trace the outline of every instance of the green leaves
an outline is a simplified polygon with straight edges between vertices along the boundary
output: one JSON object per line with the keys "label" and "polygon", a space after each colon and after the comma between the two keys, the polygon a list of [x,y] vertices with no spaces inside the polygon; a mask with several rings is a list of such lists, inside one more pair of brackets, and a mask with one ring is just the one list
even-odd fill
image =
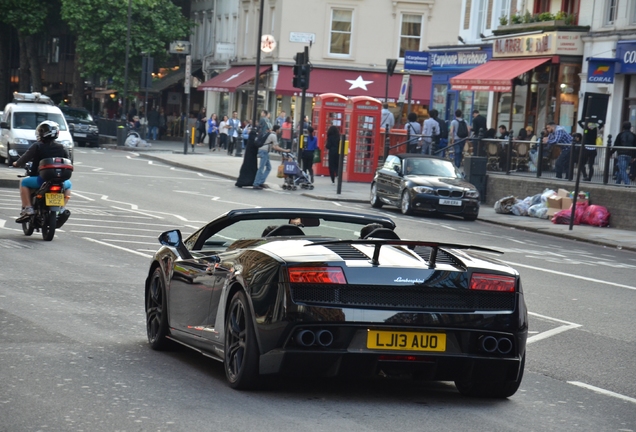
{"label": "green leaves", "polygon": [[[123,88],[125,65],[128,0],[62,0],[62,16],[77,39],[76,47],[81,59],[83,75],[88,76],[95,74],[113,80],[116,88]],[[129,80],[128,89],[135,90],[141,70],[141,53],[146,52],[155,58],[155,65],[166,59],[167,46],[172,41],[187,38],[192,28],[192,23],[182,14],[180,9],[170,0],[131,0],[131,27],[130,31]],[[14,0],[32,2],[37,0]]]}

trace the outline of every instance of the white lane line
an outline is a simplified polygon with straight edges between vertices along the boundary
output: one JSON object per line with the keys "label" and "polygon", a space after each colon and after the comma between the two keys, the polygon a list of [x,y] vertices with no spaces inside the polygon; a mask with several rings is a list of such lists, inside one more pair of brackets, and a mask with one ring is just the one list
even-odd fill
{"label": "white lane line", "polygon": [[570,277],[596,283],[608,285],[632,290],[636,290],[636,287],[602,280],[567,273],[528,265],[506,261],[501,261],[514,267],[521,267],[543,272],[555,274],[563,276]]}
{"label": "white lane line", "polygon": [[567,383],[573,385],[590,390],[603,395],[609,396],[629,402],[636,404],[636,398],[629,397],[624,395],[607,390],[577,381],[567,381]]}
{"label": "white lane line", "polygon": [[151,236],[138,234],[128,233],[123,233],[101,232],[87,231],[73,230],[69,230],[69,232],[83,234],[99,235],[112,236],[122,236],[140,238],[150,238],[155,239],[158,237],[156,236]]}
{"label": "white lane line", "polygon": [[95,201],[94,199],[90,198],[79,193],[73,190],[72,191],[72,197],[79,197],[86,200],[91,201]]}
{"label": "white lane line", "polygon": [[158,232],[158,229],[145,229],[134,227],[123,227],[119,226],[115,227],[111,226],[105,226],[89,224],[78,224],[74,223],[68,224],[67,222],[66,226],[76,227],[99,228],[112,229],[114,228],[118,230],[132,230],[142,232],[154,232],[154,233]]}
{"label": "white lane line", "polygon": [[99,244],[128,252],[148,258],[152,258],[152,255],[146,254],[130,249],[114,245],[100,241],[86,237],[83,238],[83,239]]}
{"label": "white lane line", "polygon": [[[114,208],[114,209],[137,214],[146,216],[151,218],[160,219],[164,219],[163,217],[159,216],[152,215],[148,213],[140,211],[138,211],[135,209],[126,209],[113,206],[111,207]],[[137,206],[134,207],[137,208]]]}
{"label": "white lane line", "polygon": [[156,242],[151,242],[133,241],[127,240],[107,239],[102,239],[109,242],[121,243],[140,244],[153,246],[157,246],[158,249],[160,245]]}
{"label": "white lane line", "polygon": [[548,320],[562,323],[568,325],[580,326],[578,324],[566,321],[551,317],[532,312],[528,312],[528,314],[534,316]]}
{"label": "white lane line", "polygon": [[527,344],[533,343],[556,335],[575,328],[581,327],[581,325],[575,324],[576,325],[562,326],[558,327],[538,334],[534,336],[527,338]]}

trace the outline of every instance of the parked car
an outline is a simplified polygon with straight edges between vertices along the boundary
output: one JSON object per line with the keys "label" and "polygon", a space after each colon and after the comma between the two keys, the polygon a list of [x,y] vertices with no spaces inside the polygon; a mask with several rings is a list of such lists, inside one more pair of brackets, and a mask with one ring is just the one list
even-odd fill
{"label": "parked car", "polygon": [[463,175],[456,169],[452,162],[438,157],[413,154],[389,155],[384,164],[377,172],[371,185],[370,202],[372,207],[379,208],[386,204],[397,206],[403,214],[411,214],[415,212],[453,214],[462,216],[467,220],[473,221],[477,219],[480,206],[479,193],[475,186],[463,179]]}
{"label": "parked car", "polygon": [[0,141],[0,162],[4,161],[9,166],[15,161],[36,141],[35,130],[40,123],[46,120],[50,120],[59,124],[60,130],[57,141],[66,147],[70,155],[71,160],[73,160],[73,140],[66,121],[60,109],[54,105],[49,97],[35,93],[14,93],[13,101],[5,106],[0,123],[1,136]]}
{"label": "parked car", "polygon": [[75,143],[80,147],[88,146],[89,147],[97,147],[99,138],[99,129],[97,124],[87,109],[66,106],[60,108],[69,126],[70,132]]}
{"label": "parked car", "polygon": [[[263,377],[275,375],[341,377],[410,377],[427,380],[454,381],[460,393],[471,396],[507,398],[516,392],[522,380],[528,329],[527,312],[519,272],[489,255],[498,252],[484,247],[432,242],[425,239],[400,240],[392,220],[384,216],[314,209],[262,208],[233,210],[214,219],[184,239],[179,230],[166,231],[158,237],[162,246],[155,254],[148,269],[144,296],[148,342],[153,350],[169,349],[175,341],[224,363],[227,381],[233,389],[257,387]],[[180,367],[189,367],[187,360]]]}

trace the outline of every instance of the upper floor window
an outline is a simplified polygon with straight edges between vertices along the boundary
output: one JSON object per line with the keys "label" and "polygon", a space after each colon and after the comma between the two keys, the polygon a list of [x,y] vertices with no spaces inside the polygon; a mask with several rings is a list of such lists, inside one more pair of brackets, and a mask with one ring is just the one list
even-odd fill
{"label": "upper floor window", "polygon": [[487,18],[487,12],[488,0],[478,0],[475,4],[476,10],[476,21],[475,32],[476,36],[484,32],[486,28]]}
{"label": "upper floor window", "polygon": [[500,0],[499,7],[499,13],[497,17],[497,18],[504,17],[509,21],[510,18],[511,0]]}
{"label": "upper floor window", "polygon": [[405,54],[405,51],[420,51],[422,28],[422,15],[404,14],[402,16],[400,40],[399,57],[403,58]]}
{"label": "upper floor window", "polygon": [[339,55],[351,55],[351,50],[352,22],[353,10],[345,10],[333,9],[332,11],[330,33],[330,44],[329,53]]}
{"label": "upper floor window", "polygon": [[632,13],[631,22],[634,24],[636,24],[636,3],[632,5]]}
{"label": "upper floor window", "polygon": [[537,14],[546,12],[550,12],[550,0],[536,0],[534,3],[534,13]]}
{"label": "upper floor window", "polygon": [[617,17],[617,8],[618,0],[606,0],[606,8],[605,15],[606,19],[605,20],[605,24],[610,25],[614,24],[615,21]]}

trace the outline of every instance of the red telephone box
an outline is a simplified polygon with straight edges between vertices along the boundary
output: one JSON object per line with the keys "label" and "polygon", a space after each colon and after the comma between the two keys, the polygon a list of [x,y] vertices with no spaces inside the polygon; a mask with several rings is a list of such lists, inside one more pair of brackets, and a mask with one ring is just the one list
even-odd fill
{"label": "red telephone box", "polygon": [[345,112],[346,125],[345,132],[349,143],[345,166],[343,168],[343,180],[353,182],[371,182],[376,172],[379,157],[383,152],[383,142],[381,138],[380,129],[382,102],[374,98],[363,96],[357,96],[349,99]]}
{"label": "red telephone box", "polygon": [[344,96],[334,93],[325,93],[314,97],[315,104],[313,109],[312,124],[314,128],[314,133],[318,140],[317,144],[321,152],[321,163],[317,163],[313,165],[313,170],[316,175],[329,175],[328,162],[328,152],[325,148],[326,143],[327,131],[331,125],[339,126],[341,135],[344,131],[344,114],[348,99]]}

